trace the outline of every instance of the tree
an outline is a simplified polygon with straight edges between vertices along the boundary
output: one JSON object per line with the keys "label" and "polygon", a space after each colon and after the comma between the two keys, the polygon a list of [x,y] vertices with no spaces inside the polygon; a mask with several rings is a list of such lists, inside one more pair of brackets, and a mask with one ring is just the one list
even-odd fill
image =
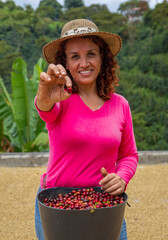
{"label": "tree", "polygon": [[144,24],[148,26],[150,26],[155,29],[159,27],[163,30],[168,28],[168,20],[167,22],[168,14],[168,3],[167,1],[163,1],[165,2],[156,5],[155,8],[155,9],[145,12],[144,17]]}
{"label": "tree", "polygon": [[30,14],[29,15],[34,13],[34,11],[31,5],[27,4],[25,5],[26,13]]}
{"label": "tree", "polygon": [[15,2],[11,0],[8,0],[5,2],[5,6],[11,11],[15,8],[16,8]]}
{"label": "tree", "polygon": [[70,10],[72,8],[76,8],[85,6],[84,5],[83,0],[64,0],[64,5],[65,9]]}
{"label": "tree", "polygon": [[62,7],[62,5],[55,0],[41,0],[39,4],[39,7],[44,6],[50,6],[54,8],[55,9],[61,9]]}
{"label": "tree", "polygon": [[48,17],[52,19],[53,20],[58,19],[60,16],[61,11],[62,7],[61,3],[60,5],[56,0],[41,0],[39,6],[36,11],[36,13],[40,14],[41,17]]}
{"label": "tree", "polygon": [[0,1],[0,8],[3,8],[4,7],[4,3]]}
{"label": "tree", "polygon": [[60,18],[60,21],[66,22],[75,19],[87,18],[87,7],[83,6],[85,7],[81,7],[71,8],[70,9],[65,11],[66,12],[63,12]]}
{"label": "tree", "polygon": [[4,81],[6,86],[9,92],[11,88],[10,85],[10,73],[12,69],[12,64],[15,59],[20,56],[21,56],[21,53],[17,52],[15,48],[8,44],[7,43],[6,41],[0,41],[0,77],[4,78]]}

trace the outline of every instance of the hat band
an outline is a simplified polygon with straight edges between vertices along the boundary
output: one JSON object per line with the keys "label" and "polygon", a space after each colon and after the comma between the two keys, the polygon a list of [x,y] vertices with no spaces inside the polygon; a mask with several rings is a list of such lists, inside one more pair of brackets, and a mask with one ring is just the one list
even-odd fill
{"label": "hat band", "polygon": [[65,37],[75,35],[89,33],[96,32],[96,29],[95,28],[87,27],[83,27],[79,28],[76,28],[72,30],[67,31],[62,37]]}

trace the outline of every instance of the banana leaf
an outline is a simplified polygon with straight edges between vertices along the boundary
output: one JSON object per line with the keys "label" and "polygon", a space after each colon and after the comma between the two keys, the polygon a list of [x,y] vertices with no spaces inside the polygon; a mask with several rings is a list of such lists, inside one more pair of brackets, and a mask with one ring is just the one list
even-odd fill
{"label": "banana leaf", "polygon": [[49,144],[48,133],[46,132],[41,132],[36,138],[32,144],[32,146],[44,145],[48,145]]}
{"label": "banana leaf", "polygon": [[0,78],[0,119],[2,119],[10,114],[14,114],[14,111],[11,98],[3,82],[3,80],[4,79]]}
{"label": "banana leaf", "polygon": [[11,74],[12,94],[10,95],[7,90],[3,82],[3,79],[0,78],[0,116],[1,126],[0,139],[2,139],[2,133],[7,136],[10,140],[11,144],[16,147],[17,151],[27,151],[44,149],[45,145],[47,148],[46,141],[43,137],[44,143],[38,144],[33,144],[38,135],[45,130],[45,124],[40,118],[35,108],[34,101],[35,96],[37,92],[39,77],[41,72],[45,66],[43,59],[40,59],[35,66],[34,69],[33,77],[29,79],[27,76],[27,65],[21,58],[14,60],[13,66],[13,70]]}
{"label": "banana leaf", "polygon": [[43,72],[46,66],[46,61],[42,58],[40,58],[36,64],[35,64],[32,77],[31,79],[33,83],[34,89],[37,93],[37,91],[40,77],[40,72],[41,74],[42,70]]}
{"label": "banana leaf", "polygon": [[27,142],[32,142],[35,138],[36,125],[38,120],[38,115],[34,105],[34,98],[36,93],[35,93],[33,85],[33,82],[28,79],[27,76],[27,64],[21,59],[16,59],[13,64],[12,79],[12,92],[13,104],[15,111],[15,119],[19,134],[24,144],[29,143]]}
{"label": "banana leaf", "polygon": [[[41,72],[44,71],[44,70],[46,66],[47,65],[45,60],[42,58],[40,58],[36,64],[35,64],[32,77],[31,80],[33,83],[33,85],[35,93],[37,93],[39,83],[40,75]],[[37,136],[43,131],[44,131],[45,124],[44,121],[43,122],[39,116],[36,129],[36,136]]]}
{"label": "banana leaf", "polygon": [[3,80],[4,79],[0,78],[0,114],[1,128],[0,137],[2,140],[3,136],[3,135],[8,136],[9,140],[10,138],[11,145],[14,145],[18,147],[19,148],[21,148],[21,145],[19,139],[17,128],[14,118],[15,113],[14,110],[11,98],[3,82]]}

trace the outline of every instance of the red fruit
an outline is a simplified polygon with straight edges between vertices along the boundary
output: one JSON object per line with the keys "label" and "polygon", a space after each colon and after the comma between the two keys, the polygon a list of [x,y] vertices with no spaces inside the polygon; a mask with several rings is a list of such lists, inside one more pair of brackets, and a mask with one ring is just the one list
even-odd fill
{"label": "red fruit", "polygon": [[75,204],[75,209],[79,209],[79,204]]}
{"label": "red fruit", "polygon": [[104,206],[107,207],[110,205],[107,203],[105,203]]}
{"label": "red fruit", "polygon": [[86,201],[84,204],[85,207],[88,207],[88,203]]}
{"label": "red fruit", "polygon": [[70,95],[72,92],[72,87],[66,87],[64,88],[66,92],[67,91]]}
{"label": "red fruit", "polygon": [[55,198],[45,198],[43,203],[47,206],[52,207],[59,209],[76,209],[80,210],[87,209],[93,209],[105,207],[110,207],[123,203],[124,201],[123,197],[117,196],[113,196],[106,192],[96,192],[91,188],[84,189],[85,189],[73,190],[71,192],[64,194],[60,194]]}

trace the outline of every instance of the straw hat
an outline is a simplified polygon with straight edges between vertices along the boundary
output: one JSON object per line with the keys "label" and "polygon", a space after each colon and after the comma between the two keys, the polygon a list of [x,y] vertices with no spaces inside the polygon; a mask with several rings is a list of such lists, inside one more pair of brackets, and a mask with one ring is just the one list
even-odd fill
{"label": "straw hat", "polygon": [[98,36],[102,38],[108,44],[111,51],[115,57],[120,50],[122,45],[122,41],[119,35],[112,33],[103,32],[99,31],[98,27],[92,22],[86,19],[76,19],[66,23],[63,27],[61,33],[61,37],[47,44],[43,47],[43,54],[45,58],[48,63],[54,63],[54,61],[56,54],[59,50],[60,43],[68,39],[74,38],[75,37],[79,37],[89,35]]}

